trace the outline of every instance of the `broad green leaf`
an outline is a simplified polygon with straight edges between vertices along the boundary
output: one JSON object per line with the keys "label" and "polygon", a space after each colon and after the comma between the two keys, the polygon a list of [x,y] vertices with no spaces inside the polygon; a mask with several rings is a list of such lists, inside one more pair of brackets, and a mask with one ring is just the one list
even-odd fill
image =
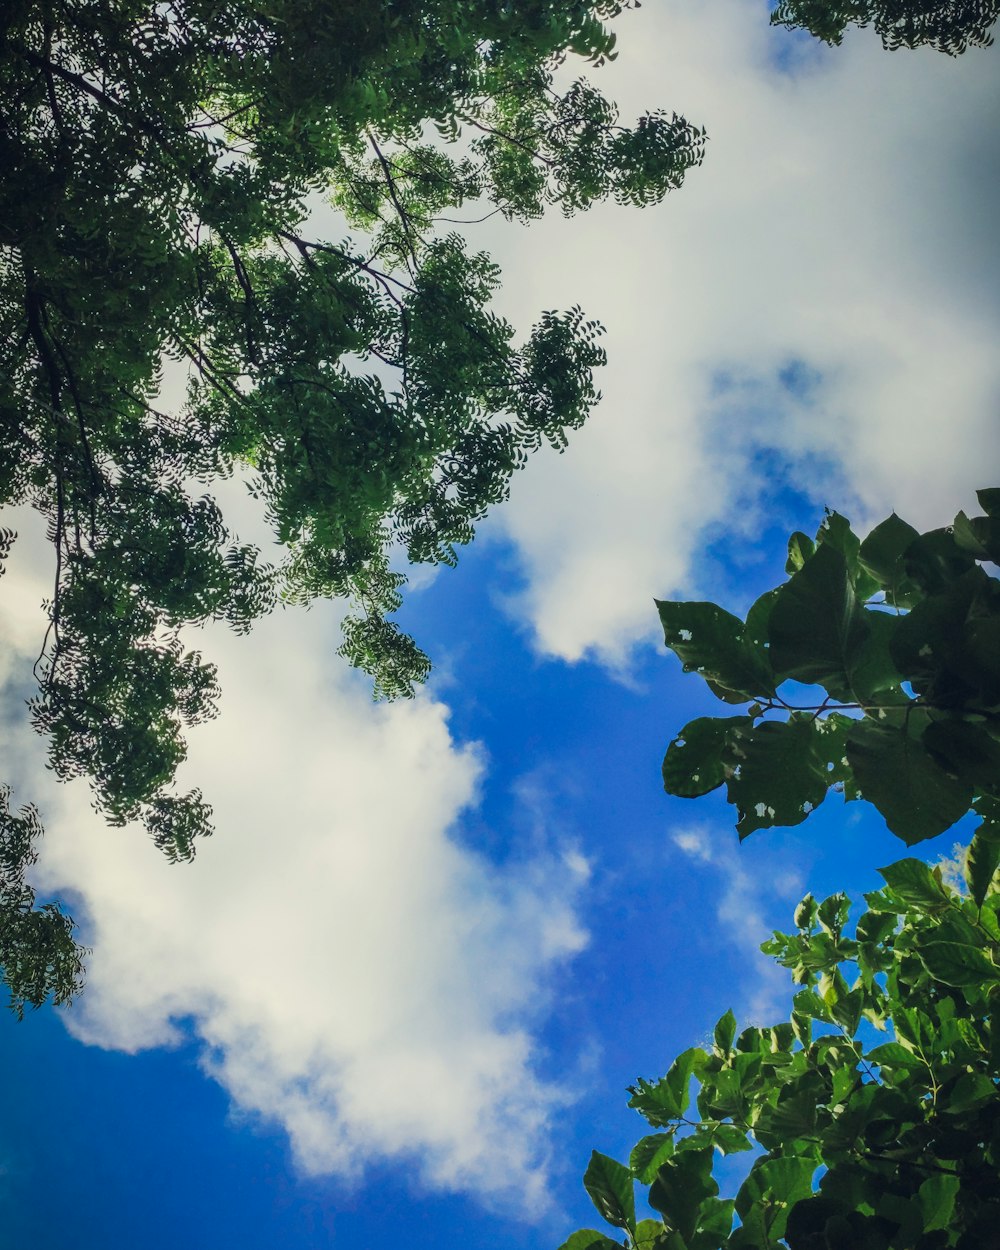
{"label": "broad green leaf", "polygon": [[663,1215],[664,1223],[681,1235],[686,1242],[690,1242],[697,1226],[700,1210],[706,1199],[715,1197],[718,1193],[718,1186],[712,1176],[713,1150],[686,1150],[676,1155],[661,1167],[650,1189],[648,1197],[649,1205]]}
{"label": "broad green leaf", "polygon": [[813,554],[815,550],[815,541],[798,530],[790,536],[788,543],[788,553],[785,568],[786,573],[790,575],[800,570],[806,562]]}
{"label": "broad green leaf", "polygon": [[734,1205],[733,1200],[721,1200],[715,1197],[709,1196],[703,1200],[698,1212],[696,1223],[696,1230],[689,1242],[690,1250],[718,1250],[726,1244],[733,1227]]}
{"label": "broad green leaf", "polygon": [[928,864],[920,860],[910,857],[895,862],[877,870],[890,888],[909,906],[931,914],[947,909],[949,902],[949,895]]}
{"label": "broad green leaf", "polygon": [[649,1185],[659,1168],[674,1152],[674,1136],[671,1132],[644,1136],[631,1151],[629,1165],[634,1176],[643,1184]]}
{"label": "broad green leaf", "polygon": [[987,488],[976,491],[978,501],[986,514],[992,517],[1000,516],[1000,488]]}
{"label": "broad green leaf", "polygon": [[715,1126],[712,1136],[714,1144],[726,1155],[748,1151],[754,1148],[744,1131],[733,1124],[725,1123],[720,1123]]}
{"label": "broad green leaf", "polygon": [[830,544],[823,544],[798,572],[782,587],[770,617],[769,627],[771,664],[778,679],[792,678],[804,683],[824,686],[833,697],[840,698],[849,691],[851,670],[870,631],[865,612],[858,603],[844,555]]}
{"label": "broad green leaf", "polygon": [[942,1115],[959,1116],[970,1110],[995,1103],[998,1097],[998,1088],[994,1079],[982,1072],[966,1072],[961,1075],[950,1091],[948,1099],[942,1104]]}
{"label": "broad green leaf", "polygon": [[743,621],[712,603],[697,602],[655,601],[663,628],[666,646],[674,651],[682,663],[685,672],[697,672],[711,684],[721,698],[729,702],[747,702],[756,697],[771,697],[774,692],[774,680],[767,654],[763,647],[754,645],[746,639]]}
{"label": "broad green leaf", "polygon": [[923,1181],[918,1191],[924,1232],[931,1232],[938,1229],[947,1230],[950,1226],[955,1203],[960,1187],[960,1181],[958,1175],[947,1175],[939,1172]]}
{"label": "broad green leaf", "polygon": [[659,1250],[658,1242],[662,1242],[665,1236],[665,1229],[661,1220],[645,1219],[637,1223],[633,1244],[637,1250]]}
{"label": "broad green leaf", "polygon": [[706,1057],[705,1051],[699,1048],[689,1048],[676,1058],[663,1078],[655,1084],[640,1078],[634,1087],[630,1087],[629,1107],[638,1110],[654,1127],[665,1126],[684,1115],[690,1101],[690,1083],[692,1075],[699,1071]]}
{"label": "broad green leaf", "polygon": [[817,542],[833,547],[844,556],[850,578],[857,597],[862,602],[868,599],[879,587],[878,580],[871,576],[860,562],[859,555],[861,543],[847,519],[835,511],[828,511],[817,533]]}
{"label": "broad green leaf", "polygon": [[808,893],[797,906],[793,918],[794,924],[801,930],[809,930],[814,926],[818,909],[817,901],[812,894]]}
{"label": "broad green leaf", "polygon": [[985,837],[977,830],[967,851],[964,867],[965,880],[976,906],[981,906],[989,893],[998,867],[1000,867],[1000,841],[990,837]]}
{"label": "broad green leaf", "polygon": [[1000,970],[980,948],[955,942],[940,941],[924,943],[917,948],[917,954],[924,966],[933,978],[948,985],[960,988],[986,987],[1000,982]]}
{"label": "broad green leaf", "polygon": [[736,1212],[746,1225],[761,1227],[772,1243],[783,1236],[790,1208],[798,1201],[812,1195],[812,1177],[818,1165],[812,1157],[785,1156],[766,1160],[754,1166],[738,1192],[735,1201]]}
{"label": "broad green leaf", "polygon": [[901,618],[887,611],[871,609],[864,613],[870,632],[851,662],[848,675],[850,689],[856,700],[867,706],[879,706],[888,703],[906,703],[907,697],[901,688],[902,677],[891,655],[891,642]]}
{"label": "broad green leaf", "polygon": [[670,794],[681,797],[695,797],[703,795],[720,786],[725,779],[723,753],[732,736],[741,728],[748,728],[752,723],[748,716],[726,718],[699,718],[689,722],[668,747],[663,763],[662,772],[665,790]]}
{"label": "broad green leaf", "polygon": [[632,1173],[629,1169],[615,1160],[594,1150],[584,1177],[584,1186],[601,1216],[612,1226],[625,1229],[632,1233],[635,1229],[635,1205]]}
{"label": "broad green leaf", "polygon": [[966,720],[950,719],[933,721],[923,733],[923,744],[948,772],[969,782],[978,789],[1000,787],[1000,742],[988,734],[983,726]]}
{"label": "broad green leaf", "polygon": [[588,1229],[582,1229],[573,1233],[562,1245],[558,1250],[622,1250],[620,1243],[613,1240],[596,1230]]}
{"label": "broad green leaf", "polygon": [[866,1059],[880,1066],[909,1070],[926,1069],[927,1065],[925,1060],[909,1049],[897,1042],[889,1042],[875,1048],[867,1053]]}
{"label": "broad green leaf", "polygon": [[847,756],[861,794],[879,810],[891,831],[910,845],[937,835],[955,823],[969,808],[973,793],[971,785],[955,778],[942,769],[919,741],[908,733],[905,727],[886,726],[867,720],[854,724],[847,736]]}
{"label": "broad green leaf", "polygon": [[903,561],[904,553],[919,536],[918,531],[894,514],[876,526],[862,542],[859,553],[859,561],[885,591],[888,601],[903,606],[908,606],[917,598],[922,597],[922,593],[914,582],[906,577]]}
{"label": "broad green leaf", "polygon": [[727,795],[738,811],[737,829],[742,839],[758,829],[779,825],[794,825],[803,821],[826,797],[830,777],[824,759],[826,743],[822,723],[811,717],[795,717],[786,722],[765,722],[736,735],[727,753]]}
{"label": "broad green leaf", "polygon": [[926,595],[943,593],[957,580],[974,567],[973,557],[959,547],[950,529],[942,528],[922,534],[911,543],[904,554],[904,567],[907,575],[918,583]]}
{"label": "broad green leaf", "polygon": [[822,929],[832,936],[839,936],[849,916],[850,910],[850,900],[845,893],[836,893],[825,899],[817,908],[817,918]]}
{"label": "broad green leaf", "polygon": [[716,1024],[714,1032],[714,1042],[717,1052],[723,1057],[728,1056],[732,1050],[737,1028],[737,1022],[734,1014],[730,1008]]}

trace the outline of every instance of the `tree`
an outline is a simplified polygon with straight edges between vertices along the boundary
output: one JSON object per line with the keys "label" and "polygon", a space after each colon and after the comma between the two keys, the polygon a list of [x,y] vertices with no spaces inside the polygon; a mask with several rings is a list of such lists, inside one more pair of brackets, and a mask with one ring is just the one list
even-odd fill
{"label": "tree", "polygon": [[886,50],[911,49],[925,45],[950,55],[959,55],[971,47],[984,47],[992,44],[993,38],[990,32],[1000,12],[997,0],[781,0],[771,17],[772,24],[792,29],[804,29],[827,44],[840,45],[847,25],[862,27],[873,25]]}
{"label": "tree", "polygon": [[[655,1131],[639,1140],[627,1166],[595,1151],[583,1181],[598,1211],[630,1247],[652,1250],[889,1250],[978,1250],[996,1244],[1000,1205],[1000,1012],[1000,882],[968,861],[963,895],[920,860],[905,859],[880,871],[886,887],[865,896],[867,906],[848,937],[849,899],[839,893],[818,904],[808,895],[795,911],[796,934],[777,934],[761,948],[789,970],[800,988],[793,998],[790,1019],[767,1028],[749,1027],[739,1033],[732,1011],[719,1019],[710,1048],[693,1047],[676,1058],[660,1081],[638,1080],[629,1101]],[[721,1200],[712,1169],[716,1154],[759,1150],[734,1199]],[[571,1235],[561,1250],[616,1250],[623,1243],[587,1228]],[[639,1182],[658,1218],[637,1220],[634,1183]],[[889,1027],[893,1036],[872,1046]]]}
{"label": "tree", "polygon": [[[670,743],[663,764],[664,785],[670,794],[693,798],[725,785],[728,800],[737,808],[740,839],[761,828],[802,823],[832,789],[873,802],[891,831],[910,845],[944,832],[972,809],[982,819],[972,843],[973,861],[988,880],[1000,859],[1000,582],[982,566],[1000,560],[1000,488],[977,493],[985,515],[969,518],[960,512],[952,526],[920,534],[893,513],[861,542],[841,515],[828,513],[814,542],[800,532],[790,536],[785,584],[760,596],[743,621],[713,603],[660,602],[658,607],[667,645],[725,704],[749,704],[740,716],[697,718]],[[822,691],[819,697],[796,693],[794,683]]]}
{"label": "tree", "polygon": [[[185,752],[182,730],[215,713],[215,670],[180,642],[183,626],[222,619],[241,632],[275,604],[333,596],[351,600],[342,653],[373,675],[377,694],[404,695],[427,674],[428,660],[391,620],[405,578],[390,562],[397,547],[409,561],[451,564],[487,508],[506,496],[511,476],[542,443],[562,448],[598,399],[591,372],[603,362],[598,326],[579,311],[545,312],[524,344],[488,305],[499,271],[448,229],[458,209],[528,221],[553,204],[569,215],[610,194],[625,205],[656,202],[701,160],[704,133],[681,118],[654,111],[626,129],[612,104],[582,78],[557,91],[553,72],[571,54],[598,64],[615,53],[608,22],[628,6],[618,0],[533,0],[516,6],[491,0],[362,0],[349,4],[107,0],[87,5],[15,0],[0,15],[0,86],[6,106],[0,153],[4,174],[0,250],[0,502],[31,505],[45,517],[54,552],[53,587],[31,710],[58,778],[89,777],[99,810],[114,824],[140,818],[167,856],[184,860],[210,826],[210,808],[199,793],[175,794],[172,781]],[[237,470],[246,470],[287,554],[277,568],[231,533],[208,487]],[[341,241],[314,237],[309,209],[325,197],[355,234]],[[157,395],[167,361],[187,367],[187,403],[167,412]]]}

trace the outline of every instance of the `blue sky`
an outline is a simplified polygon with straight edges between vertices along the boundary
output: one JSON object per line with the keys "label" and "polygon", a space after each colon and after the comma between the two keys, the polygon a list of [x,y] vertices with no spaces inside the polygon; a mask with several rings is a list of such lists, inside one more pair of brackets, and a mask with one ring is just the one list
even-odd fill
{"label": "blue sky", "polygon": [[[781,577],[787,532],[817,527],[825,502],[868,524],[895,509],[918,525],[942,524],[997,480],[998,324],[996,54],[887,56],[869,34],[829,53],[767,27],[764,7],[750,0],[707,0],[696,8],[663,2],[622,19],[619,60],[600,75],[625,112],[672,107],[709,127],[707,162],[663,207],[637,215],[608,205],[578,219],[476,234],[504,267],[503,312],[526,329],[539,308],[581,304],[608,326],[604,403],[564,456],[539,455],[460,563],[413,592],[402,617],[435,659],[437,675],[415,704],[379,708],[336,658],[337,609],[279,613],[246,639],[206,630],[196,643],[219,662],[224,694],[220,720],[191,732],[186,784],[200,784],[217,808],[217,834],[191,867],[168,867],[135,831],[103,830],[83,788],[55,786],[18,709],[48,574],[42,538],[24,523],[0,602],[6,718],[1,727],[16,801],[37,800],[48,827],[38,884],[69,900],[93,949],[87,991],[70,1012],[42,1011],[0,1029],[8,1092],[0,1133],[0,1210],[11,1244],[92,1247],[370,1247],[555,1249],[572,1229],[597,1222],[579,1183],[592,1147],[622,1156],[643,1131],[624,1094],[635,1076],[655,1076],[732,1005],[745,1020],[779,1012],[786,984],[753,949],[806,892],[871,889],[877,867],[904,852],[878,819],[833,797],[798,830],[756,834],[740,848],[719,795],[689,804],[663,796],[658,765],[671,735],[714,702],[658,645],[653,596],[712,597],[737,611]],[[226,497],[249,534],[260,522],[230,486]],[[948,835],[926,846],[931,857],[951,851]]]}

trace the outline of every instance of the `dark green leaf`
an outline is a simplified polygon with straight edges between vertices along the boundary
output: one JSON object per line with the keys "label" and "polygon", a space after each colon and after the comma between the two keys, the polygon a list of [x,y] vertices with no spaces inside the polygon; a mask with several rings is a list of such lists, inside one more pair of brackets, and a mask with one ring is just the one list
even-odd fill
{"label": "dark green leaf", "polygon": [[641,1079],[630,1090],[629,1107],[638,1110],[654,1127],[665,1126],[684,1115],[689,1103],[691,1078],[700,1068],[706,1057],[705,1052],[699,1048],[689,1048],[676,1058],[663,1078],[655,1084]]}
{"label": "dark green leaf", "polygon": [[689,1243],[697,1226],[700,1209],[705,1200],[718,1195],[718,1187],[711,1174],[713,1153],[711,1149],[683,1151],[662,1165],[650,1189],[648,1198],[649,1204],[663,1215],[665,1224],[679,1233]]}
{"label": "dark green leaf", "polygon": [[940,767],[919,740],[909,734],[905,726],[893,727],[866,720],[855,724],[847,735],[847,757],[862,796],[877,807],[892,832],[910,845],[937,835],[959,820],[969,808],[973,793],[971,785],[953,777]]}
{"label": "dark green leaf", "polygon": [[907,699],[901,688],[902,677],[891,655],[891,644],[900,618],[889,612],[881,610],[867,610],[865,616],[869,629],[869,634],[853,659],[848,673],[850,690],[856,700],[866,705],[883,705],[888,702],[905,703]]}
{"label": "dark green leaf", "polygon": [[724,1057],[730,1054],[736,1034],[737,1022],[734,1014],[730,1008],[720,1019],[715,1026],[714,1035],[714,1043],[718,1053]]}
{"label": "dark green leaf", "polygon": [[989,893],[994,876],[1000,863],[1000,841],[993,837],[983,835],[977,830],[967,851],[964,869],[964,876],[971,895],[977,906],[981,906]]}
{"label": "dark green leaf", "polygon": [[643,1184],[649,1185],[660,1167],[674,1152],[674,1137],[670,1132],[644,1136],[632,1150],[630,1157],[630,1168],[634,1176]]}
{"label": "dark green leaf", "polygon": [[791,678],[805,683],[823,685],[833,697],[842,697],[849,689],[849,674],[869,633],[866,614],[858,604],[844,555],[830,544],[823,544],[799,571],[781,589],[770,618],[769,626],[771,663],[778,679]]}
{"label": "dark green leaf", "polygon": [[919,1199],[924,1231],[929,1232],[939,1229],[949,1229],[956,1200],[959,1192],[960,1180],[958,1176],[938,1173],[929,1177],[922,1182],[919,1189]]}
{"label": "dark green leaf", "polygon": [[730,702],[747,702],[756,697],[770,697],[774,692],[774,682],[766,650],[746,640],[743,621],[712,603],[656,601],[664,632],[665,644],[677,654],[686,672],[699,672],[716,690],[720,697]]}
{"label": "dark green leaf", "polygon": [[738,1192],[735,1202],[736,1212],[746,1225],[761,1227],[773,1243],[783,1235],[790,1208],[794,1203],[812,1195],[812,1177],[817,1165],[814,1159],[807,1157],[786,1156],[767,1160],[755,1165]]}
{"label": "dark green leaf", "polygon": [[926,863],[914,858],[905,858],[877,870],[887,884],[908,906],[930,914],[942,911],[949,906],[948,895],[940,880]]}
{"label": "dark green leaf", "polygon": [[742,716],[727,718],[699,718],[689,722],[669,746],[663,762],[662,772],[665,791],[678,797],[696,797],[707,793],[721,785],[725,778],[723,751],[739,728],[749,727],[752,723],[749,717]]}
{"label": "dark green leaf", "polygon": [[1000,516],[1000,488],[987,488],[976,491],[978,501],[986,514],[992,517]]}
{"label": "dark green leaf", "polygon": [[786,722],[766,722],[736,734],[727,754],[727,795],[738,811],[737,828],[741,839],[760,828],[798,824],[825,799],[830,779],[825,759],[827,743],[823,723],[811,717],[795,717]]}
{"label": "dark green leaf", "polygon": [[977,788],[1000,789],[1000,742],[988,734],[983,726],[966,720],[948,719],[932,722],[925,730],[922,741],[927,749],[948,772],[968,782]]}
{"label": "dark green leaf", "polygon": [[889,602],[901,606],[910,606],[915,599],[921,597],[922,593],[916,583],[906,577],[903,560],[904,553],[919,536],[918,531],[894,514],[874,528],[860,545],[859,561],[883,589]]}
{"label": "dark green leaf", "polygon": [[590,1162],[584,1176],[584,1186],[601,1216],[611,1225],[635,1232],[635,1209],[632,1173],[628,1168],[606,1155],[593,1150]]}
{"label": "dark green leaf", "polygon": [[984,987],[1000,982],[1000,971],[985,952],[977,947],[948,941],[923,943],[916,951],[924,966],[933,978],[947,985],[962,988]]}
{"label": "dark green leaf", "polygon": [[811,557],[815,550],[815,542],[802,532],[798,531],[790,536],[788,543],[788,554],[785,567],[786,574],[792,574],[801,569],[807,560]]}
{"label": "dark green leaf", "polygon": [[613,1240],[596,1230],[588,1229],[584,1229],[576,1231],[563,1243],[559,1250],[621,1250],[621,1244]]}

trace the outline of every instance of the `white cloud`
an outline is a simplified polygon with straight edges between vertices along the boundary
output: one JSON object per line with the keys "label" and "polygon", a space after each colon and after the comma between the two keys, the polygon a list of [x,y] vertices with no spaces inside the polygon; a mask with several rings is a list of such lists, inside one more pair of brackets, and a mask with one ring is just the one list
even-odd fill
{"label": "white cloud", "polygon": [[787,1014],[789,998],[788,973],[759,951],[760,944],[771,936],[772,929],[764,917],[769,902],[778,901],[785,905],[801,896],[803,887],[801,878],[795,870],[787,868],[776,873],[748,872],[732,844],[732,832],[728,829],[724,834],[705,825],[695,825],[674,830],[669,838],[680,851],[717,879],[711,895],[716,898],[715,915],[721,931],[731,943],[740,960],[751,964],[752,976],[741,975],[737,981],[744,1011],[753,1023],[770,1024]]}
{"label": "white cloud", "polygon": [[[995,348],[1000,326],[996,117],[1000,102],[993,50],[951,59],[931,52],[887,54],[869,30],[826,52],[767,28],[766,7],[755,0],[706,0],[699,4],[662,3],[622,17],[618,62],[591,75],[631,116],[650,106],[675,108],[710,131],[706,161],[661,207],[640,212],[606,205],[567,224],[556,217],[489,242],[505,268],[508,309],[523,323],[534,308],[579,303],[606,323],[611,363],[600,379],[605,401],[563,457],[536,458],[515,484],[513,502],[496,521],[518,546],[527,583],[515,606],[541,650],[573,660],[590,651],[619,664],[634,641],[655,634],[652,595],[690,591],[703,528],[717,521],[754,525],[777,487],[754,454],[767,449],[790,466],[793,485],[865,523],[896,509],[916,523],[943,524],[1000,470],[996,439],[1000,364]],[[815,381],[807,390],[783,385],[781,373],[794,363]],[[794,73],[774,68],[776,47],[800,60]]]}
{"label": "white cloud", "polygon": [[[247,640],[208,630],[197,642],[219,665],[224,694],[221,718],[193,731],[183,784],[200,784],[215,806],[217,832],[190,866],[169,866],[137,829],[110,830],[90,811],[84,786],[55,787],[27,752],[31,730],[9,724],[8,769],[20,756],[17,800],[40,799],[46,826],[39,885],[67,897],[93,949],[86,992],[64,1019],[84,1042],[130,1051],[173,1043],[189,1028],[202,1043],[206,1070],[229,1091],[237,1108],[282,1124],[302,1170],[358,1177],[371,1159],[406,1158],[424,1182],[444,1189],[470,1187],[501,1202],[510,1190],[521,1210],[544,1204],[549,1120],[567,1093],[537,1076],[537,1030],[546,1009],[549,974],[586,942],[573,908],[587,864],[538,829],[516,864],[499,870],[460,842],[462,815],[475,801],[484,767],[477,747],[456,743],[449,734],[446,707],[428,697],[389,707],[372,705],[366,683],[333,656],[336,626],[329,611],[276,613]],[[38,590],[21,582],[15,557],[4,600],[15,605]],[[28,532],[22,555],[33,555]]]}

